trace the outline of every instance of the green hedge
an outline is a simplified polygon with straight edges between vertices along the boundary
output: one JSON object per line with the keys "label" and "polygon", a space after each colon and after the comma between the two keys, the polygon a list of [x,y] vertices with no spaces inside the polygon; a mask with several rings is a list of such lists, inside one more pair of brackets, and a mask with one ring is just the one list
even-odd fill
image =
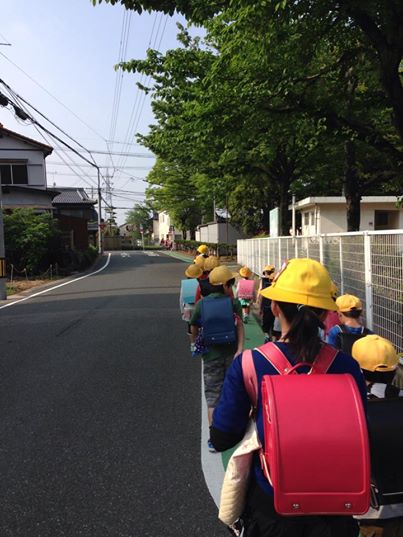
{"label": "green hedge", "polygon": [[190,240],[176,240],[176,249],[180,250],[196,255],[197,249],[202,243],[208,246],[210,254],[219,256],[234,257],[237,255],[237,247],[238,246],[224,243],[212,243],[202,242]]}

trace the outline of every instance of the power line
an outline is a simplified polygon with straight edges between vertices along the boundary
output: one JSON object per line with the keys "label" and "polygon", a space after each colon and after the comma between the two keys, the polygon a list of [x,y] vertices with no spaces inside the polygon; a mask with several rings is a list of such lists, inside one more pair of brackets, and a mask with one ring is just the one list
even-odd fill
{"label": "power line", "polygon": [[[91,152],[78,142],[62,129],[59,127],[51,120],[38,110],[26,100],[9,87],[1,78],[0,83],[4,85],[13,96],[20,101],[24,102],[27,105],[42,117],[49,123],[56,128],[68,138],[75,143],[90,155],[95,165],[96,164]],[[73,149],[73,151],[77,151]]]}
{"label": "power line", "polygon": [[105,138],[91,127],[91,126],[82,119],[73,111],[66,105],[51,93],[43,86],[32,77],[25,71],[9,58],[5,54],[0,51],[0,55],[4,57],[7,61],[13,65],[20,71],[35,84],[43,90],[47,94],[55,100],[59,104],[68,111],[77,119],[90,130],[105,142]]}
{"label": "power line", "polygon": [[[92,154],[111,155],[123,156],[141,158],[150,158],[155,159],[155,156],[151,153],[140,153],[120,152],[108,151],[100,150],[96,150],[90,149],[92,150],[86,150]],[[69,149],[65,148],[61,148],[57,148],[63,151],[69,151]]]}

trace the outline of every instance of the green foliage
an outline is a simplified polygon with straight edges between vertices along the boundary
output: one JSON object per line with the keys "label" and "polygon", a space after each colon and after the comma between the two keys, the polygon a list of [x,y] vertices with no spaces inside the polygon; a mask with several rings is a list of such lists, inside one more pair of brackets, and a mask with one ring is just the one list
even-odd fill
{"label": "green foliage", "polygon": [[56,259],[60,252],[60,232],[56,222],[50,213],[35,214],[33,210],[29,209],[15,209],[9,214],[4,214],[4,230],[6,257],[6,261],[9,265],[12,264],[20,270],[26,268],[30,273],[37,274],[44,270]]}
{"label": "green foliage", "polygon": [[126,224],[133,226],[132,235],[134,239],[141,239],[141,232],[140,230],[142,225],[144,235],[150,235],[153,231],[153,213],[151,207],[148,205],[135,204],[133,209],[126,213]]}
{"label": "green foliage", "polygon": [[344,190],[350,215],[349,225],[357,227],[357,212],[361,195],[380,193],[401,194],[403,183],[403,95],[401,65],[403,46],[403,6],[394,0],[385,3],[380,0],[348,0],[344,2],[301,0],[230,0],[108,0],[134,10],[155,10],[171,14],[175,9],[191,21],[205,24],[205,40],[191,37],[189,30],[179,25],[178,47],[163,54],[155,50],[148,50],[146,59],[129,61],[121,66],[124,70],[150,76],[153,82],[140,88],[150,94],[156,121],[147,135],[138,136],[138,140],[157,155],[157,162],[149,177],[148,199],[156,210],[167,210],[181,229],[193,229],[197,221],[209,219],[213,206],[229,209],[233,223],[250,234],[269,231],[269,210],[279,205],[282,233],[288,233],[288,207],[292,191],[300,198],[312,195],[339,195]]}

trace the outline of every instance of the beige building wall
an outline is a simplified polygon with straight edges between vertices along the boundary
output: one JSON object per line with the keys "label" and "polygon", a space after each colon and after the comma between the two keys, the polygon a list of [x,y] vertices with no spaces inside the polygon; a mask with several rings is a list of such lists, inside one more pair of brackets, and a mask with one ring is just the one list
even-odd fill
{"label": "beige building wall", "polygon": [[[311,235],[333,233],[342,233],[347,231],[347,226],[346,203],[339,200],[332,203],[321,203],[319,198],[314,198],[317,203],[308,203],[299,209],[301,212],[301,221],[302,235]],[[403,209],[396,207],[395,201],[387,201],[369,202],[364,199],[361,203],[360,231],[388,230],[393,229],[403,229]]]}

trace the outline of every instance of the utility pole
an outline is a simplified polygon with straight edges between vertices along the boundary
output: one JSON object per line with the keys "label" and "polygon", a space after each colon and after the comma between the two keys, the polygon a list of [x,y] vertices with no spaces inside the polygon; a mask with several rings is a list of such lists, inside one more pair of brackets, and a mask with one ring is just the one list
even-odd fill
{"label": "utility pole", "polygon": [[101,215],[101,198],[102,200],[101,193],[100,171],[100,169],[101,168],[97,167],[97,179],[98,201],[98,254],[102,254],[103,249],[102,246],[102,242]]}
{"label": "utility pole", "polygon": [[[4,300],[7,298],[6,289],[6,272],[5,253],[4,234],[3,215],[2,192],[1,179],[0,182],[0,300]],[[0,43],[1,46],[11,46],[11,43],[7,42],[5,43]]]}
{"label": "utility pole", "polygon": [[2,188],[0,183],[0,300],[6,300],[6,275],[5,256],[4,233],[3,220],[2,197]]}

